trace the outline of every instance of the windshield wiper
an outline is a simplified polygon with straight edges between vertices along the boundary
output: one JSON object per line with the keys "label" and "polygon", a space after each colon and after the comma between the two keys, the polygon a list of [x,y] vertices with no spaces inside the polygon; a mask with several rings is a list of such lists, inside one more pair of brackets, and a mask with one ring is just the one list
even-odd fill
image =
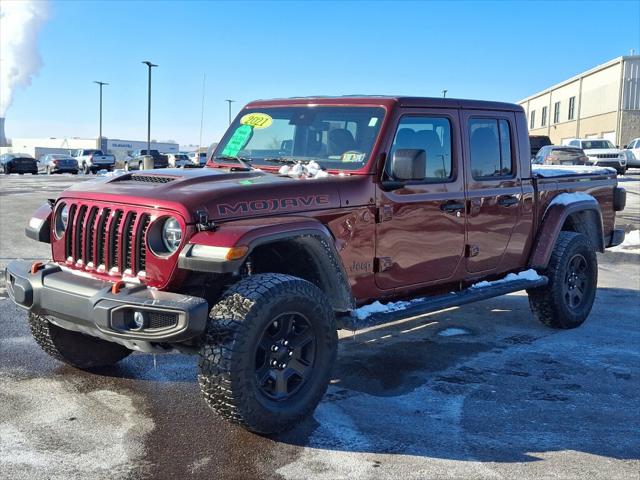
{"label": "windshield wiper", "polygon": [[254,169],[251,163],[249,158],[236,156],[221,155],[223,156],[218,156],[214,157],[214,160],[229,161],[235,161],[239,163],[242,167],[248,170]]}
{"label": "windshield wiper", "polygon": [[311,162],[313,160],[304,160],[287,157],[273,157],[271,158],[263,158],[262,160],[270,162],[289,164],[295,164],[300,163],[304,165],[305,165]]}

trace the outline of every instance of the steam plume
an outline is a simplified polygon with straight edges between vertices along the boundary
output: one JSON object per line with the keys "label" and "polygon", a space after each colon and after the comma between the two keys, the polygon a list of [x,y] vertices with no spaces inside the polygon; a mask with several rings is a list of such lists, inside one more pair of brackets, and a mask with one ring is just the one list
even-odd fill
{"label": "steam plume", "polygon": [[48,15],[48,2],[44,0],[21,0],[13,1],[2,0],[0,4],[0,117],[4,117],[12,102],[14,93],[16,88],[29,86],[33,75],[37,73],[43,64],[37,49],[37,36],[41,27]]}

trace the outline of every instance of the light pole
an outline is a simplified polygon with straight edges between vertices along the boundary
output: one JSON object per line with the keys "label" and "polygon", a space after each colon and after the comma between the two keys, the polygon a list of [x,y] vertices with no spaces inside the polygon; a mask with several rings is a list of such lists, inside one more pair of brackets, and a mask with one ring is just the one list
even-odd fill
{"label": "light pole", "polygon": [[148,65],[148,114],[147,145],[147,155],[151,154],[150,153],[150,136],[151,114],[151,68],[159,66],[148,61],[143,61],[142,63]]}
{"label": "light pole", "polygon": [[99,148],[102,149],[102,87],[105,85],[109,85],[108,83],[99,81],[95,81],[92,83],[95,83],[99,85],[99,141],[100,143]]}
{"label": "light pole", "polygon": [[228,118],[229,124],[230,124],[232,120],[231,111],[231,104],[235,102],[235,100],[227,99],[226,102],[228,102]]}
{"label": "light pole", "polygon": [[446,93],[447,95],[448,90],[444,89],[443,91],[442,89],[443,97],[444,98],[446,98]]}

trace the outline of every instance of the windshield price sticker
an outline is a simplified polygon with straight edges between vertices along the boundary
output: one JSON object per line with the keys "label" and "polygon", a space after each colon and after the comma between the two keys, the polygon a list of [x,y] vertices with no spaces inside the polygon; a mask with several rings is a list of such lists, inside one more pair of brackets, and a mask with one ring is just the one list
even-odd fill
{"label": "windshield price sticker", "polygon": [[259,113],[252,113],[244,115],[239,122],[243,125],[247,125],[257,129],[263,129],[268,127],[272,125],[273,121],[272,117],[267,114],[258,112]]}
{"label": "windshield price sticker", "polygon": [[366,155],[365,153],[354,151],[347,151],[342,154],[341,159],[342,162],[359,162],[363,161]]}
{"label": "windshield price sticker", "polygon": [[222,152],[222,156],[237,156],[239,152],[243,149],[250,139],[252,135],[253,131],[253,127],[248,125],[240,125],[235,131],[228,141],[227,144]]}

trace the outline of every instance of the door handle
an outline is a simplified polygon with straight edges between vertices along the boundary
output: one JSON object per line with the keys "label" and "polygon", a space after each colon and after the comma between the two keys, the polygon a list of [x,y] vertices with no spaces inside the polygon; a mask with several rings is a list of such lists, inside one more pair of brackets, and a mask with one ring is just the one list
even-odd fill
{"label": "door handle", "polygon": [[509,207],[510,206],[515,205],[519,203],[519,199],[517,197],[510,195],[506,195],[508,196],[501,196],[498,200],[498,204],[501,206]]}
{"label": "door handle", "polygon": [[450,213],[460,212],[465,210],[465,206],[464,203],[462,203],[454,201],[448,201],[448,202],[441,204],[440,209],[445,212]]}

